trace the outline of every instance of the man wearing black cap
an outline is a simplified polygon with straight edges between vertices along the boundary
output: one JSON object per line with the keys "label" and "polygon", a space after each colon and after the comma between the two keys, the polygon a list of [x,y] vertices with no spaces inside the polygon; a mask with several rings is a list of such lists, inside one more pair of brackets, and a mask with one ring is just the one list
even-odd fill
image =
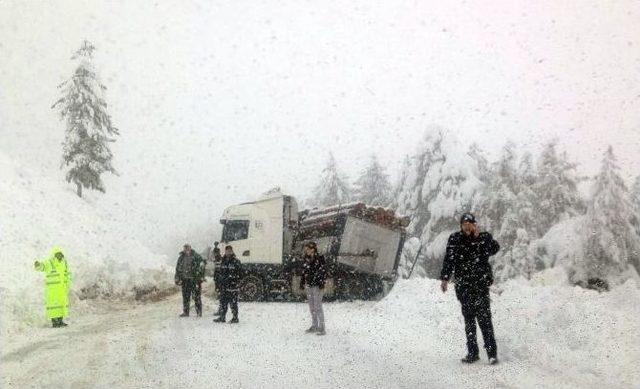
{"label": "man wearing black cap", "polygon": [[227,245],[219,267],[219,276],[221,296],[221,311],[219,317],[213,321],[220,324],[226,322],[226,315],[229,304],[231,306],[232,316],[230,323],[234,324],[239,322],[238,315],[238,298],[241,278],[243,274],[243,270],[241,262],[234,254],[232,246]]}
{"label": "man wearing black cap", "polygon": [[447,245],[441,276],[441,290],[446,293],[451,277],[455,276],[455,287],[456,295],[461,304],[465,325],[468,353],[462,360],[463,363],[475,363],[479,358],[479,353],[476,335],[476,319],[482,333],[490,364],[497,364],[497,350],[491,318],[489,288],[493,281],[492,269],[488,259],[499,251],[500,246],[488,232],[480,232],[474,216],[470,213],[464,213],[460,220],[461,230],[450,235]]}

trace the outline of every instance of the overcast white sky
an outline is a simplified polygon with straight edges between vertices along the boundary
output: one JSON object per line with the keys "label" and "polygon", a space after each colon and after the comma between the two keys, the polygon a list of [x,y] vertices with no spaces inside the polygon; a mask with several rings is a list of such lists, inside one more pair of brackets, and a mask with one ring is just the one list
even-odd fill
{"label": "overcast white sky", "polygon": [[47,2],[1,1],[0,6],[0,146],[28,156],[31,150],[50,150],[57,169],[63,126],[49,108],[58,96],[56,85],[71,75],[70,57],[85,37],[97,46],[96,66],[108,91],[109,110],[122,135],[114,148],[120,183],[131,189],[142,181],[155,188],[179,188],[196,183],[216,186],[216,208],[246,198],[280,184],[291,194],[308,194],[331,149],[345,172],[354,177],[370,153],[377,153],[393,175],[425,129],[434,123],[457,133],[464,145],[475,141],[492,154],[509,138],[532,149],[556,135],[587,174],[595,172],[606,144],[612,144],[628,180],[640,171],[640,1],[349,1],[204,1],[200,2],[76,1]]}

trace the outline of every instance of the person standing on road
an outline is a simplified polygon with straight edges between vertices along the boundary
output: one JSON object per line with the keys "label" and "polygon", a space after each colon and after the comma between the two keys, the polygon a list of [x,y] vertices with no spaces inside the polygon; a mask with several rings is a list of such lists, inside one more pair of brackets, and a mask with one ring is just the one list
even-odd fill
{"label": "person standing on road", "polygon": [[191,245],[187,243],[183,246],[183,250],[180,252],[176,267],[175,276],[175,284],[182,287],[183,307],[183,312],[179,317],[188,317],[190,313],[190,301],[192,296],[195,303],[196,311],[198,317],[202,317],[201,285],[205,280],[205,262],[199,254],[192,250]]}
{"label": "person standing on road", "polygon": [[325,258],[318,254],[316,242],[308,242],[304,248],[304,259],[303,272],[300,285],[302,289],[306,290],[312,322],[311,327],[306,330],[306,333],[316,333],[316,335],[326,335],[323,307],[322,306],[323,292],[327,275],[327,268]]}
{"label": "person standing on road", "polygon": [[52,322],[52,328],[64,327],[68,325],[63,322],[63,318],[68,316],[69,306],[69,302],[68,295],[71,288],[71,273],[67,261],[61,248],[54,246],[49,257],[41,262],[37,260],[34,263],[34,270],[45,273],[46,308],[47,316]]}
{"label": "person standing on road", "polygon": [[238,312],[238,298],[240,282],[243,274],[243,269],[240,261],[234,254],[232,246],[227,245],[219,267],[219,274],[218,276],[220,284],[219,288],[221,297],[221,311],[219,317],[213,321],[220,324],[226,322],[226,314],[230,304],[233,317],[230,323],[234,324],[239,323]]}
{"label": "person standing on road", "polygon": [[220,316],[222,312],[222,294],[220,288],[220,273],[219,269],[221,264],[222,258],[221,251],[219,247],[219,241],[214,242],[214,247],[212,251],[212,255],[214,264],[214,271],[213,275],[214,281],[214,285],[219,304],[218,305],[218,310],[214,314],[214,316]]}
{"label": "person standing on road", "polygon": [[479,353],[476,334],[476,319],[482,333],[490,364],[498,364],[497,349],[491,317],[489,289],[493,282],[492,268],[489,262],[489,257],[496,254],[500,248],[499,244],[495,241],[490,233],[480,231],[473,213],[464,213],[460,220],[461,230],[450,235],[447,245],[441,276],[441,289],[443,293],[447,291],[449,282],[454,275],[455,279],[455,290],[457,298],[461,304],[465,325],[468,353],[461,361],[465,363],[475,363],[479,358]]}

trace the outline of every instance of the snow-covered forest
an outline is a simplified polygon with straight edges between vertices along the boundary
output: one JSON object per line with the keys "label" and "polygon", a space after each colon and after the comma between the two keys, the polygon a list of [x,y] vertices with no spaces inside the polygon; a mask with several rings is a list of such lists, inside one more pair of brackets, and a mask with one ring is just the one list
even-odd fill
{"label": "snow-covered forest", "polygon": [[[240,388],[370,388],[469,387],[563,388],[640,387],[640,275],[640,86],[633,81],[640,78],[640,7],[636,1],[567,3],[514,1],[493,3],[364,1],[307,3],[295,2],[177,1],[147,2],[65,0],[51,3],[0,1],[0,299],[1,387],[119,388],[197,386]],[[394,276],[368,300],[345,298],[325,302],[326,336],[308,336],[309,308],[304,301],[277,297],[265,302],[240,302],[240,322],[236,326],[211,322],[221,294],[209,272],[202,286],[204,317],[178,317],[182,304],[176,264],[186,242],[206,258],[214,241],[221,241],[225,208],[254,202],[273,187],[296,199],[301,211],[362,203],[408,217],[408,226],[392,227],[406,233]],[[460,365],[465,352],[465,325],[455,284],[447,292],[440,279],[447,242],[465,212],[474,213],[480,231],[490,231],[501,250],[488,258],[495,283],[486,289],[501,362],[490,366],[484,348],[475,366]],[[53,247],[62,249],[69,267],[67,328],[49,319],[51,275],[36,271],[54,257]],[[283,232],[273,251],[285,248]]]}
{"label": "snow-covered forest", "polygon": [[[600,169],[589,176],[580,176],[573,162],[556,139],[547,140],[537,156],[528,150],[520,148],[512,141],[506,141],[496,159],[490,161],[476,143],[465,149],[452,131],[438,128],[426,131],[414,153],[407,156],[396,184],[392,189],[389,178],[374,156],[355,181],[356,190],[350,189],[350,184],[331,155],[316,187],[313,204],[325,206],[356,201],[391,208],[412,218],[408,234],[416,239],[407,246],[402,272],[411,268],[421,244],[424,248],[417,262],[419,275],[432,278],[439,278],[447,237],[458,228],[458,216],[464,212],[474,212],[479,218],[482,228],[493,233],[502,246],[501,253],[491,259],[498,281],[521,277],[530,279],[535,272],[557,266],[564,267],[573,283],[587,283],[589,279],[599,279],[611,283],[622,283],[631,277],[637,279],[640,269],[639,200],[640,174],[636,177],[631,188],[624,182],[613,148],[609,146],[600,157]],[[580,192],[580,187],[586,187],[585,193]]]}

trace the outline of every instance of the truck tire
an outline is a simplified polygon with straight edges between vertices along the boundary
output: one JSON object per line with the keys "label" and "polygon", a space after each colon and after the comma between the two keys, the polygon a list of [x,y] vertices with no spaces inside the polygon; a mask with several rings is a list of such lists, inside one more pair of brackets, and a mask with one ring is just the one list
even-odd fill
{"label": "truck tire", "polygon": [[253,274],[249,274],[242,279],[240,285],[239,297],[241,301],[260,301],[264,300],[265,294],[265,285],[264,281],[260,276]]}
{"label": "truck tire", "polygon": [[343,293],[344,297],[348,300],[361,299],[366,299],[367,293],[367,286],[365,282],[361,278],[356,276],[352,276],[344,281]]}
{"label": "truck tire", "polygon": [[337,286],[336,286],[334,278],[328,278],[326,281],[324,290],[323,291],[323,300],[326,302],[332,302],[336,300],[337,298]]}

